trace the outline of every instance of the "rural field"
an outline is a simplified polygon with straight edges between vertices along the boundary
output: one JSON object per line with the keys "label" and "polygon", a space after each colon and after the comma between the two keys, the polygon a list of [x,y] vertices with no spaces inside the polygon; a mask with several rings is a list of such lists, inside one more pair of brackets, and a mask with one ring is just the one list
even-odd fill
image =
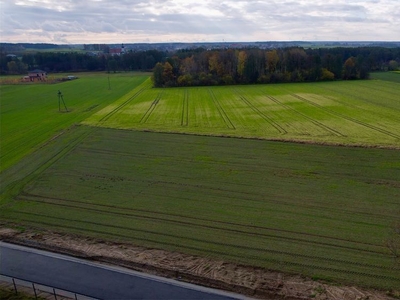
{"label": "rural field", "polygon": [[399,117],[400,113],[399,84],[386,81],[347,81],[322,83],[237,86],[159,89],[151,88],[151,81],[146,81],[127,95],[94,114],[82,123],[88,125],[115,128],[173,132],[293,141],[334,144],[393,147],[400,148],[400,136]]}
{"label": "rural field", "polygon": [[397,82],[395,83],[400,83],[400,71],[393,71],[391,72],[381,72],[373,73],[371,74],[371,78],[374,79],[388,81]]}
{"label": "rural field", "polygon": [[[96,111],[113,102],[130,91],[134,87],[147,80],[149,76],[132,76],[132,74],[110,74],[110,86],[108,82],[108,76],[104,74],[87,73],[77,80],[69,81],[57,84],[40,84],[0,85],[1,136],[0,171],[4,170],[41,145],[73,124],[79,123]],[[69,113],[65,113],[65,108],[61,102],[61,114],[59,110],[57,90],[62,92]]]}
{"label": "rural field", "polygon": [[[181,252],[292,273],[298,273],[314,278],[383,289],[400,289],[400,264],[386,245],[391,236],[391,226],[400,219],[400,102],[398,98],[400,84],[386,79],[364,81],[242,86],[154,89],[146,76],[116,75],[111,79],[112,89],[108,91],[107,74],[91,81],[90,77],[52,86],[1,86],[2,171],[1,178],[0,221],[4,224],[18,224],[19,228],[49,229],[142,246]],[[58,113],[56,90],[61,89],[72,112]]]}

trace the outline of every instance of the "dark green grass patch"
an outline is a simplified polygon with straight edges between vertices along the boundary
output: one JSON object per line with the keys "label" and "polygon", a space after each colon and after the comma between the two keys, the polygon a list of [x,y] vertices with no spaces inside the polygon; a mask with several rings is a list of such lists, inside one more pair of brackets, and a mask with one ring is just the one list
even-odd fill
{"label": "dark green grass patch", "polygon": [[387,81],[393,82],[400,83],[400,72],[398,71],[395,71],[391,72],[375,72],[370,74],[371,79],[373,79]]}
{"label": "dark green grass patch", "polygon": [[400,288],[400,266],[385,245],[392,223],[399,218],[400,208],[400,152],[395,150],[334,147],[273,142],[254,140],[129,131],[78,126],[41,150],[45,153],[67,141],[68,134],[74,135],[75,144],[45,163],[41,170],[20,182],[16,196],[4,200],[0,212],[2,220],[40,228],[47,228],[164,249],[225,259],[230,261],[338,281],[382,288]]}

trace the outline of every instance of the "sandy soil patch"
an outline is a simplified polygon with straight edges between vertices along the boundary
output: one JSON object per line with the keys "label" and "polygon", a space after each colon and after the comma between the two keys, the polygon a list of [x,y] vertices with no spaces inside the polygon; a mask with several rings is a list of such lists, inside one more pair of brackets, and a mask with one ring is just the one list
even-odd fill
{"label": "sandy soil patch", "polygon": [[110,264],[117,265],[144,272],[207,286],[240,293],[251,297],[263,299],[315,299],[320,300],[324,299],[341,300],[377,300],[396,299],[389,296],[385,292],[346,286],[335,286],[305,278],[297,275],[291,275],[260,268],[235,264],[228,262],[174,252],[168,252],[163,250],[140,247],[129,244],[107,242],[74,235],[45,231],[37,232],[28,230],[21,232],[12,228],[0,227],[0,240],[66,254]]}

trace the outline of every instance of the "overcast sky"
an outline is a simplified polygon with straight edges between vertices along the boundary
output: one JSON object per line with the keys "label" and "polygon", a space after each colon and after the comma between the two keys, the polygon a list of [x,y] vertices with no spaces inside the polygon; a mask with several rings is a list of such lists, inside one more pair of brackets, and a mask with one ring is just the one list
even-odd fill
{"label": "overcast sky", "polygon": [[187,42],[252,41],[400,41],[400,0],[300,0],[296,1],[286,0],[250,0],[246,1],[232,0],[105,0],[0,0],[0,42],[19,42],[71,44],[82,43]]}

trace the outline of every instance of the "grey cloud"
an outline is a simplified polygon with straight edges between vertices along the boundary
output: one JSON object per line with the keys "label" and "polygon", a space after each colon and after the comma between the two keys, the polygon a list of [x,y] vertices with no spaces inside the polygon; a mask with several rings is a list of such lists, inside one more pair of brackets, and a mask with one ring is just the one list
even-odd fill
{"label": "grey cloud", "polygon": [[[26,39],[25,33],[33,29],[39,34],[31,37],[39,42],[58,39],[72,43],[79,37],[87,43],[95,42],[96,34],[104,36],[110,34],[119,41],[132,42],[139,40],[126,40],[145,36],[154,40],[162,41],[166,38],[180,40],[193,36],[214,40],[226,36],[233,40],[244,41],[249,39],[266,40],[272,35],[287,40],[300,40],[306,37],[313,37],[324,40],[334,37],[338,40],[343,39],[343,33],[346,33],[346,39],[358,39],[360,32],[371,40],[393,40],[394,37],[400,38],[399,20],[400,0],[319,0],[297,1],[250,0],[246,1],[224,0],[219,2],[208,0],[199,1],[185,0],[152,0],[148,1],[138,0],[66,0],[29,2],[29,5],[17,5],[17,1],[1,1],[2,15],[0,22],[1,39],[18,40],[18,33]],[[354,35],[354,23],[362,24]],[[387,32],[386,36],[382,34],[383,27]],[[25,0],[18,0],[22,4]]]}

